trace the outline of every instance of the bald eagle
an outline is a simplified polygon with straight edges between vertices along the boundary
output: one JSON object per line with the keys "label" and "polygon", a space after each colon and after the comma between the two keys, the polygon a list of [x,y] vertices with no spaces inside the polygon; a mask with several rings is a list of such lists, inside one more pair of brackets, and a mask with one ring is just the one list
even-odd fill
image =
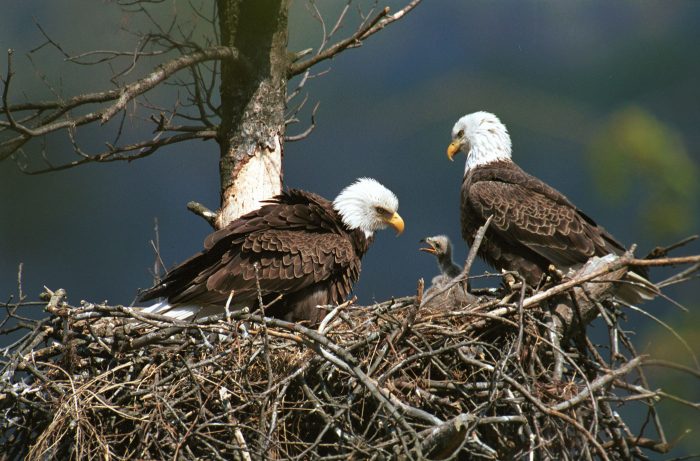
{"label": "bald eagle", "polygon": [[[564,271],[581,266],[591,257],[610,254],[621,255],[626,250],[612,235],[574,205],[562,194],[538,179],[526,173],[511,160],[511,140],[506,128],[495,115],[487,112],[477,112],[463,116],[455,123],[447,153],[450,160],[461,150],[467,157],[461,191],[461,230],[463,238],[471,245],[480,226],[492,215],[493,219],[477,254],[496,269],[518,272],[531,286],[536,286],[547,272],[550,265]],[[629,273],[627,281],[616,292],[622,299],[632,302],[652,298],[655,290],[646,278],[644,270],[634,268],[635,273]]]}
{"label": "bald eagle", "polygon": [[313,193],[292,189],[270,199],[264,206],[241,217],[205,238],[203,250],[169,271],[163,280],[140,295],[140,301],[165,298],[144,310],[184,320],[223,312],[229,298],[232,311],[247,306],[253,311],[258,305],[258,285],[264,305],[282,296],[266,310],[266,314],[291,321],[306,321],[315,324],[323,318],[325,311],[316,307],[342,303],[349,295],[360,274],[361,259],[371,244],[375,231],[391,226],[400,234],[404,228],[404,222],[397,212],[399,199],[389,190],[372,178],[361,178],[344,189],[333,202]]}

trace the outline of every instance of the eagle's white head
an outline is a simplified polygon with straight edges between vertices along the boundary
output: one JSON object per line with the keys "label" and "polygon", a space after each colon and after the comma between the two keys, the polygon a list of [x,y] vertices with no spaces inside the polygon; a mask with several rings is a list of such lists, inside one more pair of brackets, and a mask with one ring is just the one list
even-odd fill
{"label": "eagle's white head", "polygon": [[359,178],[355,182],[343,189],[333,202],[333,207],[340,215],[345,225],[351,230],[358,229],[362,230],[367,238],[371,237],[375,231],[391,226],[396,230],[397,235],[402,233],[404,228],[404,222],[397,212],[398,208],[398,199],[394,193],[372,178]]}
{"label": "eagle's white head", "polygon": [[467,157],[465,168],[465,173],[476,166],[487,164],[495,161],[510,159],[512,147],[511,140],[506,127],[493,113],[481,111],[462,116],[455,124],[452,130],[452,141],[447,150],[447,154],[450,161],[460,151],[464,152]]}

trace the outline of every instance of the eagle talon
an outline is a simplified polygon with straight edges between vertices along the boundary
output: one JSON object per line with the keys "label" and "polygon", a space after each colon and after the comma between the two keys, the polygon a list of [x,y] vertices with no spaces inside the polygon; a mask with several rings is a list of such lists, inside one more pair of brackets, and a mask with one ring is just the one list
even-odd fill
{"label": "eagle talon", "polygon": [[547,269],[549,274],[553,280],[557,282],[561,282],[564,278],[564,273],[553,265],[554,264],[550,264]]}
{"label": "eagle talon", "polygon": [[513,274],[509,272],[505,272],[503,275],[503,279],[504,287],[505,287],[512,292],[515,292],[521,285]]}

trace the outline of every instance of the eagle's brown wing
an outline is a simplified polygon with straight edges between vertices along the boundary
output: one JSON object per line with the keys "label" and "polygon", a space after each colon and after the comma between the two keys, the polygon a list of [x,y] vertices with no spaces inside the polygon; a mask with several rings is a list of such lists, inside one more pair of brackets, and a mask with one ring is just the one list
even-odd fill
{"label": "eagle's brown wing", "polygon": [[565,267],[586,262],[593,255],[603,255],[612,252],[619,253],[620,249],[612,237],[573,206],[560,194],[552,196],[552,191],[544,191],[528,186],[527,182],[515,183],[490,180],[472,183],[464,197],[471,211],[477,213],[485,220],[491,215],[493,218],[490,231],[512,246],[524,246],[541,256],[558,267]]}
{"label": "eagle's brown wing", "polygon": [[293,190],[283,194],[259,209],[247,214],[206,238],[204,250],[171,270],[161,283],[143,293],[140,300],[164,297],[172,304],[224,305],[232,290],[234,304],[247,303],[254,305],[257,298],[257,282],[264,298],[280,294],[293,298],[305,290],[324,293],[316,299],[326,299],[330,302],[340,302],[347,296],[359,276],[360,262],[348,233],[344,230],[330,202],[314,194]]}
{"label": "eagle's brown wing", "polygon": [[[233,290],[238,298],[253,298],[257,296],[256,275],[255,263],[258,265],[257,276],[262,296],[273,294],[288,294],[300,291],[315,284],[331,283],[352,286],[353,280],[352,274],[359,274],[359,265],[349,240],[341,235],[330,233],[311,233],[307,231],[292,230],[269,229],[247,234],[242,241],[233,241],[231,247],[216,264],[204,271],[198,278],[198,282],[205,284],[207,291],[219,293],[226,296]],[[336,296],[347,295],[348,291],[330,286]]]}

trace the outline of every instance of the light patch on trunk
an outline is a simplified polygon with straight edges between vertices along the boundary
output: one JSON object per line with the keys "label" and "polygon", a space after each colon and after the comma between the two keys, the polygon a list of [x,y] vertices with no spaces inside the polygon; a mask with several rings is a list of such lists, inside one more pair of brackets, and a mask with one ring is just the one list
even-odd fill
{"label": "light patch on trunk", "polygon": [[234,184],[225,191],[221,211],[217,219],[217,228],[221,228],[242,215],[258,208],[262,205],[261,201],[268,199],[280,193],[282,188],[282,171],[281,166],[282,152],[278,134],[274,138],[274,150],[270,151],[268,148],[257,146],[253,155],[249,156],[237,175]]}

